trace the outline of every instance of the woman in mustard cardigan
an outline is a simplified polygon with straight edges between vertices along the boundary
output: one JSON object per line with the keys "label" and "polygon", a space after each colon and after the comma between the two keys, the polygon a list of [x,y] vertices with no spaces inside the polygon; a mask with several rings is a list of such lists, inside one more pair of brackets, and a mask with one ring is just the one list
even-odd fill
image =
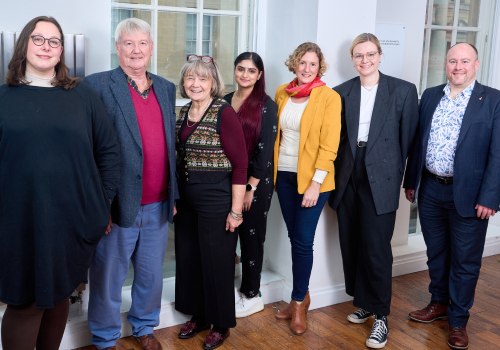
{"label": "woman in mustard cardigan", "polygon": [[276,140],[274,153],[275,173],[274,179],[278,197],[290,240],[292,253],[293,290],[289,307],[275,316],[279,320],[291,319],[291,329],[294,334],[301,335],[306,331],[306,314],[310,304],[308,288],[313,261],[313,245],[316,227],[321,213],[330,193],[335,187],[333,162],[336,158],[340,135],[341,123],[341,97],[321,81],[321,77],[328,67],[319,46],[313,43],[307,42],[298,46],[285,63],[290,71],[297,74],[293,81],[278,88],[275,99],[278,106],[278,135]]}

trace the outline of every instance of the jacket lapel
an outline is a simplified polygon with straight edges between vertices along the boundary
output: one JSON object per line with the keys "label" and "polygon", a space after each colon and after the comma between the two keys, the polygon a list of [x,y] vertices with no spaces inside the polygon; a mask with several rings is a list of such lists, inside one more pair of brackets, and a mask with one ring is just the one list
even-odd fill
{"label": "jacket lapel", "polygon": [[299,150],[299,154],[301,153],[304,147],[312,124],[314,119],[317,105],[316,104],[319,98],[320,89],[313,89],[311,92],[308,104],[307,105],[300,121],[300,135]]}
{"label": "jacket lapel", "polygon": [[119,67],[114,70],[111,76],[111,80],[114,82],[110,84],[110,88],[114,96],[115,100],[119,105],[126,123],[134,139],[142,150],[142,144],[140,132],[138,123],[132,98],[130,98],[130,92],[127,81],[122,69]]}
{"label": "jacket lapel", "polygon": [[466,135],[468,130],[470,127],[475,117],[483,102],[484,90],[483,86],[476,81],[475,85],[468,103],[463,119],[458,141],[457,142],[457,148],[458,148]]}
{"label": "jacket lapel", "polygon": [[172,122],[173,112],[170,107],[169,94],[166,86],[158,79],[155,80],[157,81],[153,81],[153,86],[152,86],[156,96],[161,109],[166,138],[167,146],[170,147],[173,145],[174,140],[170,139],[172,134],[170,130],[172,126],[175,127],[175,120],[173,124]]}
{"label": "jacket lapel", "polygon": [[354,158],[355,156],[356,148],[359,126],[360,112],[361,92],[361,85],[359,77],[355,79],[351,87],[351,90],[348,95],[348,98],[345,99],[345,108],[346,110],[344,114],[346,119],[347,134],[351,150]]}
{"label": "jacket lapel", "polygon": [[420,115],[420,121],[423,122],[422,145],[422,150],[421,154],[425,162],[426,155],[430,132],[433,116],[440,102],[444,95],[443,89],[441,88],[436,91],[430,98],[430,101],[425,108],[425,110],[422,110],[423,118]]}
{"label": "jacket lapel", "polygon": [[384,125],[388,115],[389,105],[389,90],[386,76],[380,72],[379,83],[375,99],[369,131],[368,142],[366,153],[370,152]]}

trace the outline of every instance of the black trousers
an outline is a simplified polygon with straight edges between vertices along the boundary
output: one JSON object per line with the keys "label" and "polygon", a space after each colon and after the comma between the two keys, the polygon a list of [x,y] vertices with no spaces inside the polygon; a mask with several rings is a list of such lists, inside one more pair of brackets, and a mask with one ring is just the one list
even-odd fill
{"label": "black trousers", "polygon": [[354,168],[337,210],[340,244],[342,255],[345,279],[346,293],[354,297],[353,305],[379,315],[389,315],[392,289],[392,267],[393,259],[391,245],[396,216],[396,211],[385,214],[377,215],[365,166],[365,156],[366,148],[357,147]]}
{"label": "black trousers", "polygon": [[264,253],[264,245],[267,228],[267,216],[270,206],[274,188],[273,173],[271,172],[268,177],[260,181],[254,194],[254,199],[249,211],[244,212],[244,219],[239,228],[239,233],[241,252],[241,259],[243,272],[240,292],[245,294],[249,298],[255,297],[260,291],[260,284]]}
{"label": "black trousers", "polygon": [[175,244],[176,266],[175,309],[185,314],[204,317],[209,324],[224,328],[236,327],[235,311],[234,274],[235,268],[234,257],[237,241],[238,233],[226,231],[225,227],[232,200],[231,176],[216,184],[188,184],[183,178],[179,182],[180,199],[176,202],[177,212],[175,219]]}

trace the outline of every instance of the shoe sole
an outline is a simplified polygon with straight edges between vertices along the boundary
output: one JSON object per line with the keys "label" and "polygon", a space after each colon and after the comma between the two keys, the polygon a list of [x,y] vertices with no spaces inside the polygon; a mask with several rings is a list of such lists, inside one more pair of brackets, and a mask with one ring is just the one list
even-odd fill
{"label": "shoe sole", "polygon": [[[368,339],[365,343],[365,344],[367,347],[377,349],[384,348],[387,343],[387,339],[384,343],[377,344],[371,343],[368,342]],[[389,335],[389,334],[390,333],[386,334]]]}
{"label": "shoe sole", "polygon": [[438,320],[447,320],[448,318],[448,316],[443,316],[432,319],[427,321],[416,318],[409,315],[408,317],[412,320],[417,322],[424,323],[431,323]]}
{"label": "shoe sole", "polygon": [[348,315],[347,318],[348,321],[355,324],[360,324],[365,323],[368,319],[376,317],[373,315],[363,319],[356,319],[349,316],[351,315]]}
{"label": "shoe sole", "polygon": [[291,329],[290,329],[293,334],[299,336],[303,335],[307,330],[307,328],[305,329],[303,333],[297,333],[295,332]]}
{"label": "shoe sole", "polygon": [[264,310],[264,304],[262,300],[261,301],[249,309],[243,312],[236,313],[236,318],[244,318],[261,311]]}
{"label": "shoe sole", "polygon": [[202,329],[192,335],[188,336],[184,336],[178,335],[178,338],[183,339],[190,339],[194,337],[198,334],[202,332],[211,328],[210,324],[208,325]]}
{"label": "shoe sole", "polygon": [[224,343],[230,335],[230,332],[227,337],[226,337],[222,343],[214,347],[206,347],[204,343],[203,345],[203,349],[208,350],[210,350],[218,348],[224,344]]}
{"label": "shoe sole", "polygon": [[448,342],[447,342],[450,348],[454,349],[463,350],[468,349],[469,345],[468,345],[465,347],[453,346]]}

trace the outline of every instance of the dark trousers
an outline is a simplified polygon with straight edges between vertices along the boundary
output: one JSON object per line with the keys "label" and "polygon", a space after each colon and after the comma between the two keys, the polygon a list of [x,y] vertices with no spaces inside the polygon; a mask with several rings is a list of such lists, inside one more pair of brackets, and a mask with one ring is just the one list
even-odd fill
{"label": "dark trousers", "polygon": [[378,315],[389,315],[392,289],[392,268],[393,258],[391,244],[395,222],[396,212],[377,215],[365,165],[365,157],[366,147],[356,147],[355,165],[349,181],[337,209],[339,232],[339,237],[344,269],[346,293],[354,297],[353,305]]}
{"label": "dark trousers", "polygon": [[254,198],[249,211],[244,212],[244,219],[239,228],[239,233],[241,253],[241,259],[243,272],[240,292],[245,294],[249,298],[255,297],[260,291],[260,284],[264,253],[264,245],[267,227],[267,215],[269,210],[274,189],[274,183],[271,172],[269,177],[260,181],[254,194]]}
{"label": "dark trousers", "polygon": [[297,174],[293,172],[278,171],[277,175],[276,186],[277,193],[282,213],[287,229],[289,238],[291,243],[292,259],[293,288],[291,298],[296,301],[303,301],[308,290],[309,282],[313,264],[313,246],[316,227],[323,208],[329,196],[330,192],[320,193],[317,203],[314,207],[306,208],[301,206],[303,195],[298,193],[297,180]]}
{"label": "dark trousers", "polygon": [[430,279],[429,291],[432,295],[431,300],[435,300],[445,305],[450,305],[448,309],[448,322],[451,327],[466,327],[469,316],[469,310],[473,304],[476,285],[478,280],[488,223],[488,220],[475,217],[463,217],[458,214],[454,202],[453,185],[439,184],[433,179],[424,174],[420,186],[418,198],[418,210],[423,234],[427,248],[428,263]]}
{"label": "dark trousers", "polygon": [[238,232],[225,231],[226,220],[231,207],[232,198],[231,177],[227,177],[218,184],[188,184],[183,180],[179,181],[180,199],[176,201],[177,212],[175,219],[175,243],[176,265],[175,308],[182,313],[205,318],[208,323],[223,328],[231,328],[236,326],[235,313],[234,274],[235,269],[234,256],[237,242]]}

